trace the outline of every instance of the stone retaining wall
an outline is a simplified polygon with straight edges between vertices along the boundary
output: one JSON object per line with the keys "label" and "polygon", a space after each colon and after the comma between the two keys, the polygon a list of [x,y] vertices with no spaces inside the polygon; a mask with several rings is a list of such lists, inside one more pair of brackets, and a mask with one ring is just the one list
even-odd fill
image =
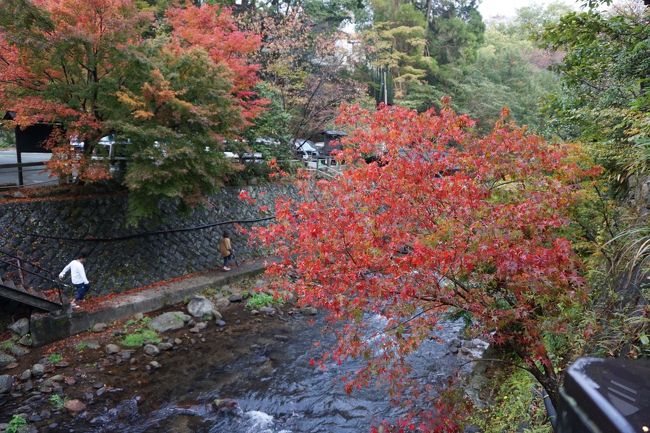
{"label": "stone retaining wall", "polygon": [[[238,260],[262,254],[250,246],[245,237],[232,225],[200,230],[151,236],[111,242],[63,241],[24,235],[30,233],[50,236],[74,238],[107,238],[144,232],[202,225],[222,221],[255,219],[271,215],[260,211],[260,206],[268,206],[271,210],[277,197],[295,194],[294,189],[286,183],[244,187],[257,202],[252,206],[237,198],[241,188],[225,188],[218,194],[210,198],[210,204],[203,209],[196,209],[190,215],[182,216],[176,205],[169,203],[162,205],[165,217],[162,222],[146,221],[135,227],[128,227],[126,219],[128,200],[125,196],[108,196],[86,199],[28,202],[0,203],[0,247],[11,252],[19,252],[25,259],[34,262],[56,274],[79,253],[87,254],[86,271],[94,294],[122,291],[190,273],[214,268],[220,265],[222,259],[217,249],[222,230],[230,232]],[[27,285],[39,289],[51,288],[51,284],[44,283],[35,277],[26,275]],[[11,269],[0,262],[0,272],[4,274]]]}

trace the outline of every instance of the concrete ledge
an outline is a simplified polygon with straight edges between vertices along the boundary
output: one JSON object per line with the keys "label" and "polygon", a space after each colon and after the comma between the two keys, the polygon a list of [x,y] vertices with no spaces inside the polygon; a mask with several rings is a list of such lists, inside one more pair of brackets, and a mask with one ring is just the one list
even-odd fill
{"label": "concrete ledge", "polygon": [[193,295],[211,287],[221,287],[243,278],[261,274],[267,266],[262,262],[253,262],[237,268],[227,273],[221,272],[212,272],[131,294],[127,293],[105,302],[95,311],[89,312],[81,311],[53,314],[33,314],[30,321],[30,328],[34,347],[51,343],[88,330],[97,323],[108,323],[130,317],[137,313],[145,313],[157,310],[169,305],[176,304]]}

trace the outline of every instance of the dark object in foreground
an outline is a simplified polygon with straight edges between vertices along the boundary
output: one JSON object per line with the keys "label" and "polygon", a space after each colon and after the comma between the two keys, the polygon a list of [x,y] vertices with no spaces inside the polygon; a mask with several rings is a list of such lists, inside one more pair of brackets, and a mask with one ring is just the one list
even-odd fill
{"label": "dark object in foreground", "polygon": [[569,368],[561,394],[561,399],[555,432],[560,433],[641,433],[650,432],[650,360],[610,359],[582,358],[577,361]]}

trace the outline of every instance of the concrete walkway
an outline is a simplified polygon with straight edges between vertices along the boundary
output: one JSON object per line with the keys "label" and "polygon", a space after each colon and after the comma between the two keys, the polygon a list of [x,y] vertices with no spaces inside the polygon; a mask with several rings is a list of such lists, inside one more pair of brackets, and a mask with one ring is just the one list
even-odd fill
{"label": "concrete walkway", "polygon": [[108,297],[91,298],[84,302],[89,308],[54,314],[33,314],[30,321],[30,330],[34,346],[41,346],[89,330],[95,323],[108,323],[130,317],[137,313],[145,313],[153,311],[181,302],[185,299],[208,288],[224,286],[240,279],[262,273],[266,267],[266,260],[259,260],[246,263],[227,272],[220,270],[211,271],[185,277],[164,281],[151,285],[147,288],[134,290]]}

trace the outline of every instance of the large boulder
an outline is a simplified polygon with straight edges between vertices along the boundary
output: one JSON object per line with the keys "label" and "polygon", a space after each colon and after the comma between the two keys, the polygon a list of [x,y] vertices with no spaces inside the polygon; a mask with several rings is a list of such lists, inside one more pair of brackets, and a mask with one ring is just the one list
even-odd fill
{"label": "large boulder", "polygon": [[29,327],[30,329],[29,320],[26,318],[22,318],[8,326],[9,329],[16,334],[20,335],[18,336],[23,336],[29,333]]}
{"label": "large boulder", "polygon": [[164,332],[172,330],[177,330],[183,328],[186,322],[188,322],[191,318],[190,316],[182,312],[178,311],[173,311],[164,313],[156,317],[149,323],[149,327],[154,330],[158,332]]}
{"label": "large boulder", "polygon": [[0,394],[6,393],[6,392],[10,391],[13,384],[14,379],[13,376],[9,375],[0,375]]}
{"label": "large boulder", "polygon": [[190,301],[187,306],[187,310],[193,317],[210,319],[214,317],[215,318],[221,318],[221,314],[216,310],[215,306],[212,301],[207,298],[203,296],[194,296]]}

